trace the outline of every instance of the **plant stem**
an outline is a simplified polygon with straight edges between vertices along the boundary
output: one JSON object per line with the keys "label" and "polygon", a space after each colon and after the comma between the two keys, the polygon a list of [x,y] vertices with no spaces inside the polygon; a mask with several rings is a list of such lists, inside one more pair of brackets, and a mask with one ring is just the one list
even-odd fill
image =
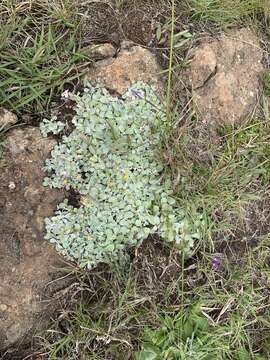
{"label": "plant stem", "polygon": [[173,55],[174,32],[175,22],[175,1],[173,0],[171,2],[171,28],[170,47],[169,61],[168,78],[167,90],[166,109],[167,119],[169,119],[171,114],[171,91],[172,75]]}

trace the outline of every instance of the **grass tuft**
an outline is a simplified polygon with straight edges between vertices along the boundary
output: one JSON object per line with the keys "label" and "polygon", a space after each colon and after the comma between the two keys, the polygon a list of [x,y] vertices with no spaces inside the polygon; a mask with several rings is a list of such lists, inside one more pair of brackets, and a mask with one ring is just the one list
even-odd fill
{"label": "grass tuft", "polygon": [[188,3],[192,12],[194,17],[199,19],[201,21],[211,21],[216,22],[223,25],[232,25],[242,21],[245,18],[250,17],[254,17],[262,14],[266,17],[269,16],[269,4],[268,0],[189,0]]}
{"label": "grass tuft", "polygon": [[0,106],[6,107],[20,115],[25,114],[38,114],[46,112],[53,97],[60,94],[66,84],[72,83],[83,75],[85,66],[90,64],[90,59],[80,52],[80,19],[70,1],[61,1],[50,4],[46,1],[26,2],[4,2],[0,7],[0,20],[1,24],[0,33]]}

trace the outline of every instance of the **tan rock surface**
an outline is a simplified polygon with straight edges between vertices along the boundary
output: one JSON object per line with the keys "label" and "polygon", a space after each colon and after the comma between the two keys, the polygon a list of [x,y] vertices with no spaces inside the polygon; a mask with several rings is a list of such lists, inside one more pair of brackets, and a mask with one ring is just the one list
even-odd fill
{"label": "tan rock surface", "polygon": [[108,43],[106,43],[102,44],[92,45],[82,49],[82,52],[98,60],[104,59],[111,58],[116,55],[116,49],[112,44]]}
{"label": "tan rock surface", "polygon": [[45,158],[49,156],[50,151],[55,144],[55,140],[42,138],[39,129],[30,127],[22,129],[15,129],[9,133],[5,143],[4,156],[1,160],[0,187],[0,277],[1,281],[0,286],[0,349],[10,345],[26,336],[29,330],[40,326],[39,315],[46,310],[46,304],[42,302],[46,287],[47,297],[51,294],[46,286],[52,278],[53,267],[60,264],[60,258],[50,244],[43,239],[44,223],[44,218],[53,214],[56,206],[63,198],[63,193],[43,187],[42,185],[44,174],[42,168]]}
{"label": "tan rock surface", "polygon": [[4,108],[0,108],[0,129],[4,129],[2,128],[7,127],[14,125],[17,121],[17,116],[13,113]]}
{"label": "tan rock surface", "polygon": [[255,34],[248,29],[232,31],[211,42],[208,41],[201,44],[195,51],[191,64],[189,72],[190,81],[193,89],[193,100],[199,115],[204,122],[216,124],[222,124],[226,123],[233,124],[238,123],[245,119],[253,110],[257,102],[259,87],[259,76],[263,69],[262,60],[263,56],[263,52],[260,46],[259,40]]}
{"label": "tan rock surface", "polygon": [[93,69],[92,68],[86,78],[93,83],[106,88],[118,94],[123,94],[131,84],[142,81],[151,85],[158,93],[162,93],[162,83],[160,75],[161,69],[157,62],[155,55],[146,49],[128,42],[123,42],[121,48],[122,48],[117,57],[110,59],[98,62]]}

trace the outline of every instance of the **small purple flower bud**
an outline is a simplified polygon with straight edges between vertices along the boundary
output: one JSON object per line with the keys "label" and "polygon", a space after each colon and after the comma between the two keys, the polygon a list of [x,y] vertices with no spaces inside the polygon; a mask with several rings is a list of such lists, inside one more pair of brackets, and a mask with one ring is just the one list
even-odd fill
{"label": "small purple flower bud", "polygon": [[218,257],[214,257],[212,261],[212,265],[215,270],[218,270],[220,268],[221,264],[221,259]]}
{"label": "small purple flower bud", "polygon": [[132,95],[141,99],[143,99],[144,98],[141,92],[137,90],[133,89],[131,91]]}

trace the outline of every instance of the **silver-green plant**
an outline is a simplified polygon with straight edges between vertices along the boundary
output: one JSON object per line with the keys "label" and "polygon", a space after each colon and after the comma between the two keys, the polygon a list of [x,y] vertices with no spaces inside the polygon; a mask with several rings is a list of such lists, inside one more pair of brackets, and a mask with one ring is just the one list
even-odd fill
{"label": "silver-green plant", "polygon": [[58,121],[56,116],[53,116],[50,120],[44,119],[42,123],[40,125],[40,130],[42,135],[45,136],[49,133],[51,133],[55,135],[60,133],[60,132],[64,130],[65,126],[64,122]]}
{"label": "silver-green plant", "polygon": [[[177,204],[173,196],[171,180],[164,178],[164,166],[156,152],[161,140],[161,130],[167,120],[161,103],[150,87],[142,84],[136,84],[128,90],[122,98],[113,97],[105,90],[87,86],[82,96],[73,96],[76,103],[76,114],[73,119],[74,129],[70,135],[62,137],[62,142],[56,145],[46,163],[45,168],[52,175],[44,179],[44,185],[53,188],[73,189],[80,194],[80,207],[74,207],[68,204],[67,200],[59,205],[55,216],[46,220],[47,239],[54,243],[58,251],[70,259],[77,261],[80,266],[90,268],[101,262],[110,262],[119,256],[127,247],[139,244],[151,234],[157,234],[166,241],[175,243],[185,249],[190,248],[198,234],[191,231],[183,211]],[[56,126],[46,120],[42,125],[43,134],[48,133]]]}

